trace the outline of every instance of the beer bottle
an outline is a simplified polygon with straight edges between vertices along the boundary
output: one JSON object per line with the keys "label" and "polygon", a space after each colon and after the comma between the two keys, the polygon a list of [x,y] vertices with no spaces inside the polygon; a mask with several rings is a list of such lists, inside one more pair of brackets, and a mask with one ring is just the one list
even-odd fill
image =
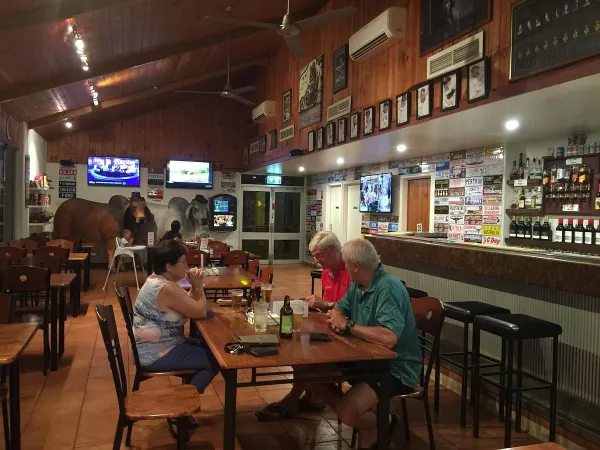
{"label": "beer bottle", "polygon": [[257,300],[255,297],[255,282],[253,279],[250,283],[250,288],[247,297],[247,307],[250,308],[253,304],[255,300]]}
{"label": "beer bottle", "polygon": [[284,301],[284,305],[280,311],[280,333],[279,331],[280,338],[291,339],[293,334],[293,310],[290,304],[290,297],[286,295]]}

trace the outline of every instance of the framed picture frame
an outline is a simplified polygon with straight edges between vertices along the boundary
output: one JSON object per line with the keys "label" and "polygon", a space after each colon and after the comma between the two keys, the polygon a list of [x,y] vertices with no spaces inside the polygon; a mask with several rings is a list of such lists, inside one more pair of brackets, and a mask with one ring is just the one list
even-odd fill
{"label": "framed picture frame", "polygon": [[323,127],[319,127],[316,132],[316,150],[320,150],[324,148],[325,138],[325,128]]}
{"label": "framed picture frame", "polygon": [[441,77],[440,84],[440,107],[442,112],[449,111],[458,108],[460,99],[462,86],[461,81],[461,71],[457,70],[446,74]]}
{"label": "framed picture frame", "polygon": [[399,127],[407,124],[410,122],[411,110],[411,91],[407,91],[396,96],[396,126]]}
{"label": "framed picture frame", "polygon": [[421,32],[420,39],[420,51],[422,56],[458,38],[490,21],[492,13],[492,0],[463,0],[459,2],[454,0],[444,0],[442,1],[422,1],[420,9]]}
{"label": "framed picture frame", "polygon": [[277,147],[277,129],[273,129],[268,132],[268,142],[269,142],[268,146],[268,150],[271,151],[275,150]]}
{"label": "framed picture frame", "polygon": [[363,135],[370,135],[374,133],[375,123],[375,106],[371,106],[364,109],[363,116]]}
{"label": "framed picture frame", "polygon": [[282,96],[282,123],[287,123],[291,121],[292,99],[292,89],[287,90]]}
{"label": "framed picture frame", "polygon": [[347,138],[347,126],[348,120],[344,117],[345,118],[340,118],[337,123],[337,140],[338,144],[342,144],[346,142]]}
{"label": "framed picture frame", "polygon": [[432,116],[433,108],[433,96],[434,92],[433,83],[428,81],[417,86],[416,97],[417,109],[416,116],[417,120],[419,120],[430,117]]}
{"label": "framed picture frame", "polygon": [[249,164],[249,148],[247,147],[243,149],[243,162],[244,166],[248,166]]}
{"label": "framed picture frame", "polygon": [[391,128],[392,110],[392,99],[387,99],[379,102],[379,131],[383,131],[387,130]]}
{"label": "framed picture frame", "polygon": [[327,147],[331,147],[335,145],[335,137],[336,139],[335,133],[336,131],[335,126],[335,122],[331,121],[326,126],[326,145]]}
{"label": "framed picture frame", "polygon": [[489,97],[489,95],[491,84],[491,66],[488,56],[472,63],[467,66],[467,103],[474,103]]}
{"label": "framed picture frame", "polygon": [[359,139],[360,135],[360,129],[361,129],[360,125],[361,119],[360,115],[361,115],[360,111],[351,114],[350,117],[350,140],[355,140]]}
{"label": "framed picture frame", "polygon": [[267,143],[267,137],[266,135],[262,135],[259,140],[259,153],[263,154],[266,153]]}
{"label": "framed picture frame", "polygon": [[334,94],[340,92],[348,87],[348,72],[349,52],[349,48],[348,44],[344,44],[343,46],[333,53],[333,76],[332,89]]}
{"label": "framed picture frame", "polygon": [[308,152],[313,152],[315,149],[315,131],[309,131],[308,136]]}

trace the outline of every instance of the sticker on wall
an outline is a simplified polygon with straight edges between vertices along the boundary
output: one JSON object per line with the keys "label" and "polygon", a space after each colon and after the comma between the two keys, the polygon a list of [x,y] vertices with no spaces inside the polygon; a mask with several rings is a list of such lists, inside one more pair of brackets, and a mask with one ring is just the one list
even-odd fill
{"label": "sticker on wall", "polygon": [[502,164],[504,157],[505,156],[501,153],[497,154],[489,155],[484,155],[484,165],[491,165]]}
{"label": "sticker on wall", "polygon": [[467,150],[466,151],[466,156],[464,157],[468,158],[483,157],[484,155],[484,148],[482,147],[477,147],[479,148],[475,148]]}
{"label": "sticker on wall", "polygon": [[434,217],[434,222],[437,223],[448,223],[448,215],[441,215],[435,214]]}
{"label": "sticker on wall", "polygon": [[491,245],[495,245],[497,246],[501,244],[501,238],[497,237],[489,236],[484,236],[483,239],[483,244]]}
{"label": "sticker on wall", "polygon": [[496,225],[484,225],[482,228],[482,234],[488,236],[500,236],[501,234],[501,227]]}
{"label": "sticker on wall", "polygon": [[473,178],[466,178],[465,186],[479,186],[483,185],[483,177],[477,177]]}
{"label": "sticker on wall", "polygon": [[434,214],[448,214],[449,212],[449,206],[447,205],[441,205],[439,206],[434,206]]}
{"label": "sticker on wall", "polygon": [[484,205],[483,208],[484,214],[489,215],[501,215],[501,206],[499,205]]}
{"label": "sticker on wall", "polygon": [[501,195],[502,193],[502,187],[497,185],[492,185],[494,186],[484,186],[483,189],[483,195]]}
{"label": "sticker on wall", "polygon": [[435,188],[438,189],[445,189],[449,188],[449,181],[448,179],[445,179],[441,180],[435,180]]}
{"label": "sticker on wall", "polygon": [[463,241],[464,237],[465,236],[461,233],[457,233],[449,232],[448,235],[448,239],[450,239],[459,241]]}
{"label": "sticker on wall", "polygon": [[421,163],[424,164],[429,164],[437,162],[434,155],[429,155],[427,156],[423,156],[422,159]]}
{"label": "sticker on wall", "polygon": [[457,196],[455,197],[449,197],[448,200],[448,204],[451,205],[464,205],[465,203],[465,198],[463,197]]}
{"label": "sticker on wall", "polygon": [[411,166],[409,169],[409,173],[412,174],[418,174],[422,172],[421,166],[419,165],[417,166]]}
{"label": "sticker on wall", "polygon": [[450,153],[448,152],[444,153],[434,155],[434,161],[439,162],[449,162],[450,158]]}
{"label": "sticker on wall", "polygon": [[483,186],[467,186],[465,189],[465,194],[463,195],[470,196],[481,196],[483,193]]}
{"label": "sticker on wall", "polygon": [[435,178],[436,180],[445,179],[449,179],[450,175],[450,171],[448,170],[444,170],[440,171],[436,171],[435,174]]}
{"label": "sticker on wall", "polygon": [[421,173],[427,173],[434,172],[435,170],[435,164],[421,164]]}
{"label": "sticker on wall", "polygon": [[410,173],[410,168],[399,168],[398,174],[401,175],[409,175]]}
{"label": "sticker on wall", "polygon": [[449,184],[450,188],[461,187],[465,187],[466,182],[465,180],[467,179],[463,178],[459,178],[457,179],[450,179],[450,183]]}
{"label": "sticker on wall", "polygon": [[458,168],[456,169],[464,167],[466,163],[466,161],[463,157],[463,159],[451,160],[450,165],[451,169]]}
{"label": "sticker on wall", "polygon": [[482,208],[484,208],[480,205],[469,205],[465,206],[465,213],[468,214],[482,214]]}
{"label": "sticker on wall", "polygon": [[450,161],[442,161],[440,162],[436,162],[436,172],[441,171],[446,171],[450,169]]}
{"label": "sticker on wall", "polygon": [[483,167],[470,167],[466,168],[466,177],[468,178],[477,177],[481,177],[485,174],[484,173]]}
{"label": "sticker on wall", "polygon": [[491,205],[498,206],[502,204],[502,196],[500,195],[488,195],[484,197],[483,202],[484,205]]}
{"label": "sticker on wall", "polygon": [[453,179],[465,178],[466,176],[466,169],[464,168],[457,168],[455,169],[451,169],[450,172],[450,178]]}
{"label": "sticker on wall", "polygon": [[464,224],[465,216],[461,215],[449,215],[448,218],[448,222],[451,224],[457,225],[458,224]]}
{"label": "sticker on wall", "polygon": [[66,198],[64,199],[76,198],[76,188],[77,166],[63,166],[61,165],[59,169],[59,198]]}
{"label": "sticker on wall", "polygon": [[236,173],[234,172],[222,172],[221,175],[221,190],[225,192],[235,192],[236,188]]}
{"label": "sticker on wall", "polygon": [[500,225],[501,221],[501,217],[499,216],[483,216],[483,224],[486,225]]}
{"label": "sticker on wall", "polygon": [[453,160],[457,160],[464,159],[466,156],[466,151],[464,150],[460,150],[462,151],[458,151],[452,152],[450,154],[450,159]]}
{"label": "sticker on wall", "polygon": [[483,219],[481,215],[468,215],[464,216],[464,224],[467,225],[482,225],[483,223]]}
{"label": "sticker on wall", "polygon": [[447,205],[449,204],[449,200],[448,197],[438,197],[434,199],[434,205],[436,206]]}
{"label": "sticker on wall", "polygon": [[495,165],[484,166],[484,174],[485,176],[498,175],[502,175],[503,171],[503,164],[493,164]]}
{"label": "sticker on wall", "polygon": [[465,234],[464,237],[464,242],[469,243],[482,243],[482,235],[478,234]]}
{"label": "sticker on wall", "polygon": [[482,234],[482,226],[480,225],[465,225],[464,228],[464,233],[467,234]]}
{"label": "sticker on wall", "polygon": [[502,184],[503,179],[502,175],[494,175],[492,176],[484,176],[484,185],[493,185]]}
{"label": "sticker on wall", "polygon": [[455,233],[463,233],[464,225],[450,224],[449,227],[449,231]]}
{"label": "sticker on wall", "polygon": [[388,164],[388,169],[394,169],[399,167],[399,161],[389,161]]}
{"label": "sticker on wall", "polygon": [[165,178],[164,168],[148,168],[147,191],[147,196],[148,200],[153,201],[159,202],[164,200]]}
{"label": "sticker on wall", "polygon": [[434,231],[437,232],[447,232],[448,230],[448,224],[442,223],[435,223],[434,226]]}
{"label": "sticker on wall", "polygon": [[469,166],[482,166],[483,164],[483,156],[478,157],[466,158],[466,165]]}
{"label": "sticker on wall", "polygon": [[436,189],[434,192],[434,196],[437,197],[447,197],[448,195],[448,189]]}
{"label": "sticker on wall", "polygon": [[480,196],[471,196],[465,197],[465,205],[482,205],[482,196],[478,195]]}
{"label": "sticker on wall", "polygon": [[464,214],[465,212],[465,206],[463,205],[452,205],[450,206],[449,207],[449,214],[457,215],[460,214]]}
{"label": "sticker on wall", "polygon": [[461,197],[465,195],[465,188],[450,188],[449,191],[449,196],[456,197],[461,196]]}

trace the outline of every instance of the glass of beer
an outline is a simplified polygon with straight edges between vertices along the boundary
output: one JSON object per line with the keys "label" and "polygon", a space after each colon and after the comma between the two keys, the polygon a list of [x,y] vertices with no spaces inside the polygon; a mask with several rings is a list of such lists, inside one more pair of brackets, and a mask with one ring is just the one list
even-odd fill
{"label": "glass of beer", "polygon": [[263,301],[270,304],[272,292],[272,285],[270,284],[263,284],[261,287],[261,293]]}
{"label": "glass of beer", "polygon": [[292,326],[293,332],[300,332],[302,329],[302,323],[304,312],[304,301],[302,304],[298,303],[294,303],[292,306],[293,312],[293,321]]}
{"label": "glass of beer", "polygon": [[235,289],[231,291],[232,301],[232,310],[235,314],[236,313],[242,312],[242,307],[243,291],[240,289]]}

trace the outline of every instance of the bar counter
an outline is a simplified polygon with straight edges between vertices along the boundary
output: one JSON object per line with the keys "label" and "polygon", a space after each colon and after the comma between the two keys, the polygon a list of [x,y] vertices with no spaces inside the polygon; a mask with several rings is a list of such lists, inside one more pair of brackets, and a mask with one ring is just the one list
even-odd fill
{"label": "bar counter", "polygon": [[[562,325],[563,333],[559,339],[559,383],[558,423],[596,442],[600,441],[600,266],[600,258],[527,249],[447,242],[443,240],[412,236],[400,233],[381,235],[370,235],[366,237],[375,247],[388,271],[411,287],[422,290],[444,302],[479,301],[507,308],[512,312],[526,314]],[[524,341],[524,370],[543,378],[550,379],[551,346],[549,341]],[[457,348],[462,346],[462,324],[447,319],[442,336],[442,345]],[[481,339],[481,352],[497,359],[500,355],[500,340],[483,332]],[[530,398],[532,407],[545,409],[548,395]]]}

